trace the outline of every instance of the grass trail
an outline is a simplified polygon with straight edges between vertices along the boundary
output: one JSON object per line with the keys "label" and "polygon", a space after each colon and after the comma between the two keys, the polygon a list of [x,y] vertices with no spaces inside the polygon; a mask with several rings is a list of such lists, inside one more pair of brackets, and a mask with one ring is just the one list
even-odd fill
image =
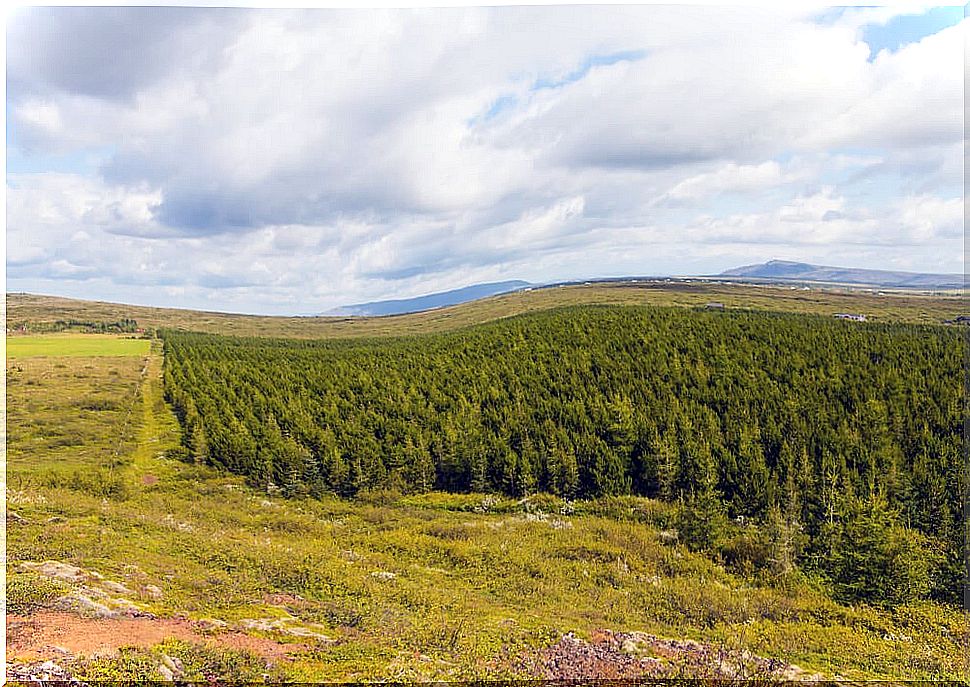
{"label": "grass trail", "polygon": [[177,419],[164,399],[162,376],[162,343],[156,340],[151,342],[151,347],[141,374],[139,393],[132,410],[133,419],[137,415],[138,426],[135,445],[127,470],[134,478],[131,483],[146,486],[166,477],[171,477],[177,470],[177,464],[164,459],[164,452],[178,445],[179,429]]}

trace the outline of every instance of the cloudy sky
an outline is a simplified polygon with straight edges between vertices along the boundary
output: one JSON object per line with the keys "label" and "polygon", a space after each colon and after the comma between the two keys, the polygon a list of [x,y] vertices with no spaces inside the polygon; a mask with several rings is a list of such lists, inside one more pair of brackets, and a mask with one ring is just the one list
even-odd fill
{"label": "cloudy sky", "polygon": [[963,272],[963,45],[968,27],[961,7],[856,8],[801,10],[688,6],[593,6],[388,10],[300,10],[82,7],[20,8],[7,16],[7,289],[136,303],[264,313],[312,313],[359,301],[405,297],[482,282],[518,278],[537,282],[603,276],[708,273],[773,258],[850,266],[942,272]]}

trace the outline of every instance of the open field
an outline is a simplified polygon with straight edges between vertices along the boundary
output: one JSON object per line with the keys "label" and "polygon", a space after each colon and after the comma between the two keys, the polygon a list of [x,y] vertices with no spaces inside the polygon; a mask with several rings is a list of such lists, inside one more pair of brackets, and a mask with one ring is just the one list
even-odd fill
{"label": "open field", "polygon": [[[970,617],[955,609],[928,602],[888,608],[839,605],[813,580],[745,574],[687,549],[668,536],[672,506],[634,497],[568,502],[548,496],[514,500],[477,494],[404,496],[389,492],[364,494],[360,499],[284,499],[213,470],[165,458],[178,442],[178,424],[162,398],[160,349],[146,361],[133,357],[9,361],[8,658],[16,665],[53,658],[84,679],[160,678],[174,665],[187,680],[229,676],[247,680],[410,680],[516,676],[613,677],[622,665],[669,675],[722,675],[715,667],[744,650],[815,674],[856,678],[970,678]],[[72,442],[50,441],[47,431],[67,424]],[[592,660],[613,643],[613,662]],[[748,674],[765,674],[765,664],[750,664]]]}
{"label": "open field", "polygon": [[369,318],[331,317],[269,317],[123,305],[26,294],[7,294],[8,326],[37,325],[72,320],[102,322],[113,322],[126,318],[137,320],[140,327],[172,328],[223,334],[311,338],[384,336],[441,332],[524,313],[562,306],[590,304],[701,306],[713,301],[724,303],[726,307],[831,315],[840,312],[865,313],[871,321],[936,324],[964,313],[966,303],[958,294],[938,295],[890,292],[880,295],[876,292],[835,288],[804,290],[788,286],[763,286],[698,282],[657,281],[589,284],[537,289],[501,295],[455,306],[412,314]]}
{"label": "open field", "polygon": [[150,342],[145,339],[136,339],[129,337],[92,334],[63,334],[20,336],[7,337],[6,352],[8,359],[39,357],[92,357],[143,356],[148,353]]}

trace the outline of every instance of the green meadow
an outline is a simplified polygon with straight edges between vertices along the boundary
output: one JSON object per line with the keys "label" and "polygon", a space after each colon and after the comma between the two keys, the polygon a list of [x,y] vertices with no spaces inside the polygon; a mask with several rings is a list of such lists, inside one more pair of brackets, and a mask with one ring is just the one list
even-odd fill
{"label": "green meadow", "polygon": [[55,334],[53,335],[34,335],[10,337],[6,338],[6,350],[7,358],[12,359],[39,357],[91,357],[142,356],[147,355],[151,343],[146,339],[136,339],[128,337],[93,334]]}

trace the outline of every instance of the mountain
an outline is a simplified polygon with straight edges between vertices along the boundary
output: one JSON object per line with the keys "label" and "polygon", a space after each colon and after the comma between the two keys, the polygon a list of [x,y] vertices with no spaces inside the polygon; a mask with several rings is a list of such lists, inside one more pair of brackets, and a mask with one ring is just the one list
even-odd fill
{"label": "mountain", "polygon": [[936,289],[955,289],[962,288],[964,284],[964,276],[960,274],[935,274],[824,266],[780,260],[772,260],[766,263],[744,266],[724,271],[719,276],[807,282],[817,282],[879,286],[893,288]]}
{"label": "mountain", "polygon": [[467,287],[405,299],[377,301],[344,306],[328,314],[333,315],[369,316],[404,314],[454,305],[495,295],[521,290],[532,286],[529,282],[518,280],[471,285]]}

